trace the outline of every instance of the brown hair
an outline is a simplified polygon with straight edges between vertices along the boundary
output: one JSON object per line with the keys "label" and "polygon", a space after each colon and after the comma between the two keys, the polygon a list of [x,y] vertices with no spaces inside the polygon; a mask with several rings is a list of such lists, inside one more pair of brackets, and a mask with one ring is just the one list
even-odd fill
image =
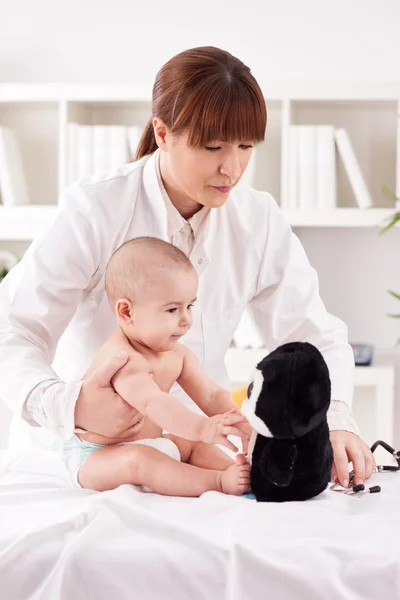
{"label": "brown hair", "polygon": [[110,304],[113,308],[116,301],[121,298],[128,298],[136,301],[153,281],[159,280],[161,270],[182,269],[196,273],[191,261],[182,251],[170,243],[154,237],[138,237],[124,243],[113,253],[107,265],[105,275],[105,288]]}
{"label": "brown hair", "polygon": [[152,101],[152,116],[145,128],[136,153],[134,161],[151,154],[158,148],[153,131],[153,118],[158,117],[164,121],[171,133],[180,133],[188,129],[188,146],[202,146],[214,140],[259,142],[264,139],[267,119],[265,100],[259,85],[248,67],[238,59],[226,51],[213,47],[199,47],[184,51],[168,61],[157,74],[153,88]]}

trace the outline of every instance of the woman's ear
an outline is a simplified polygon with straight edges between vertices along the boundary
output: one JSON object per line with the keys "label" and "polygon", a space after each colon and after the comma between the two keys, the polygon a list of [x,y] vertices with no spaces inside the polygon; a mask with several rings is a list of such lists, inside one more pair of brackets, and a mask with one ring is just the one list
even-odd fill
{"label": "woman's ear", "polygon": [[117,300],[115,307],[115,311],[117,319],[124,324],[128,325],[133,323],[132,318],[132,305],[131,301],[125,298]]}
{"label": "woman's ear", "polygon": [[155,117],[153,120],[154,137],[155,135],[156,142],[160,149],[166,149],[167,142],[166,137],[168,133],[168,129],[164,121],[160,117]]}

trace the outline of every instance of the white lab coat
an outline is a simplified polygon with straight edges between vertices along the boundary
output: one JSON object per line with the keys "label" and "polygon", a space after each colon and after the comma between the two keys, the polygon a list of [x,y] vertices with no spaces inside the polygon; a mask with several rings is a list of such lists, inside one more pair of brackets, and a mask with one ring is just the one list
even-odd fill
{"label": "white lab coat", "polygon": [[[62,198],[55,221],[47,231],[33,242],[21,261],[11,272],[0,287],[0,396],[18,416],[14,426],[14,443],[22,421],[36,428],[36,438],[46,445],[58,446],[54,441],[71,437],[74,427],[74,408],[81,384],[80,379],[100,346],[115,328],[115,318],[109,306],[104,287],[105,268],[112,253],[127,240],[145,235],[168,240],[166,209],[156,174],[156,154],[118,169],[105,177],[94,177],[71,186]],[[354,362],[345,324],[327,312],[319,295],[317,275],[309,263],[298,238],[294,235],[271,195],[238,185],[231,193],[225,206],[211,210],[190,257],[199,276],[199,290],[192,327],[183,341],[195,352],[208,375],[225,387],[229,385],[224,363],[224,357],[246,304],[250,303],[269,350],[287,341],[306,340],[316,345],[322,352],[329,367],[332,385],[332,399],[340,401],[332,411],[333,428],[354,430],[349,411],[352,402]],[[184,393],[176,386],[171,392],[184,399]]]}

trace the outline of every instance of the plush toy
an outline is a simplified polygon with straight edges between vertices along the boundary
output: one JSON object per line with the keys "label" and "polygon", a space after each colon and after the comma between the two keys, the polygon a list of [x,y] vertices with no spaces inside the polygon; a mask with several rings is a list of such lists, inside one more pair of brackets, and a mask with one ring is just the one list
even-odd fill
{"label": "plush toy", "polygon": [[272,501],[276,502],[305,500],[313,497],[325,490],[329,482],[333,461],[333,453],[330,441],[326,414],[329,406],[331,389],[328,368],[319,350],[311,344],[304,342],[293,342],[281,346],[269,354],[256,367],[253,380],[247,388],[242,388],[232,394],[232,399],[237,406],[245,396],[241,409],[254,430],[249,443],[249,458],[251,465],[251,488],[258,501]]}

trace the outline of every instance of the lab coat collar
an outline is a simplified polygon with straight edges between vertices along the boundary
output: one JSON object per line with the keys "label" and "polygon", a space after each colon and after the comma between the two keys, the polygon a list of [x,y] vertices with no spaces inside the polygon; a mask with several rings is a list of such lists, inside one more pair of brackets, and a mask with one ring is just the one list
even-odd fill
{"label": "lab coat collar", "polygon": [[[158,237],[168,242],[168,218],[165,203],[158,183],[156,166],[157,164],[159,150],[148,157],[143,169],[143,184],[147,199],[148,204],[154,213],[157,219],[157,223],[161,230]],[[156,223],[153,224],[155,227]]]}
{"label": "lab coat collar", "polygon": [[207,218],[210,212],[210,209],[204,206],[195,214],[190,219],[185,219],[179,212],[173,204],[169,197],[162,181],[160,169],[160,150],[156,151],[155,161],[157,180],[160,191],[166,206],[168,223],[168,236],[170,239],[174,236],[180,233],[188,222],[193,230],[195,241],[197,240],[200,229],[205,228],[203,233],[208,231],[209,218]]}
{"label": "lab coat collar", "polygon": [[[143,183],[148,201],[154,213],[158,216],[159,226],[161,230],[158,234],[159,238],[169,241],[168,232],[168,215],[165,203],[158,179],[157,172],[157,163],[160,151],[158,150],[149,156],[144,166],[143,177]],[[218,209],[210,209],[202,224],[200,238],[196,240],[195,247],[193,253],[197,256],[199,253],[199,257],[194,264],[199,275],[203,272],[209,262],[209,257],[207,251],[207,242],[212,227],[216,225],[215,221],[216,217],[215,212]],[[201,252],[199,246],[203,247]]]}

